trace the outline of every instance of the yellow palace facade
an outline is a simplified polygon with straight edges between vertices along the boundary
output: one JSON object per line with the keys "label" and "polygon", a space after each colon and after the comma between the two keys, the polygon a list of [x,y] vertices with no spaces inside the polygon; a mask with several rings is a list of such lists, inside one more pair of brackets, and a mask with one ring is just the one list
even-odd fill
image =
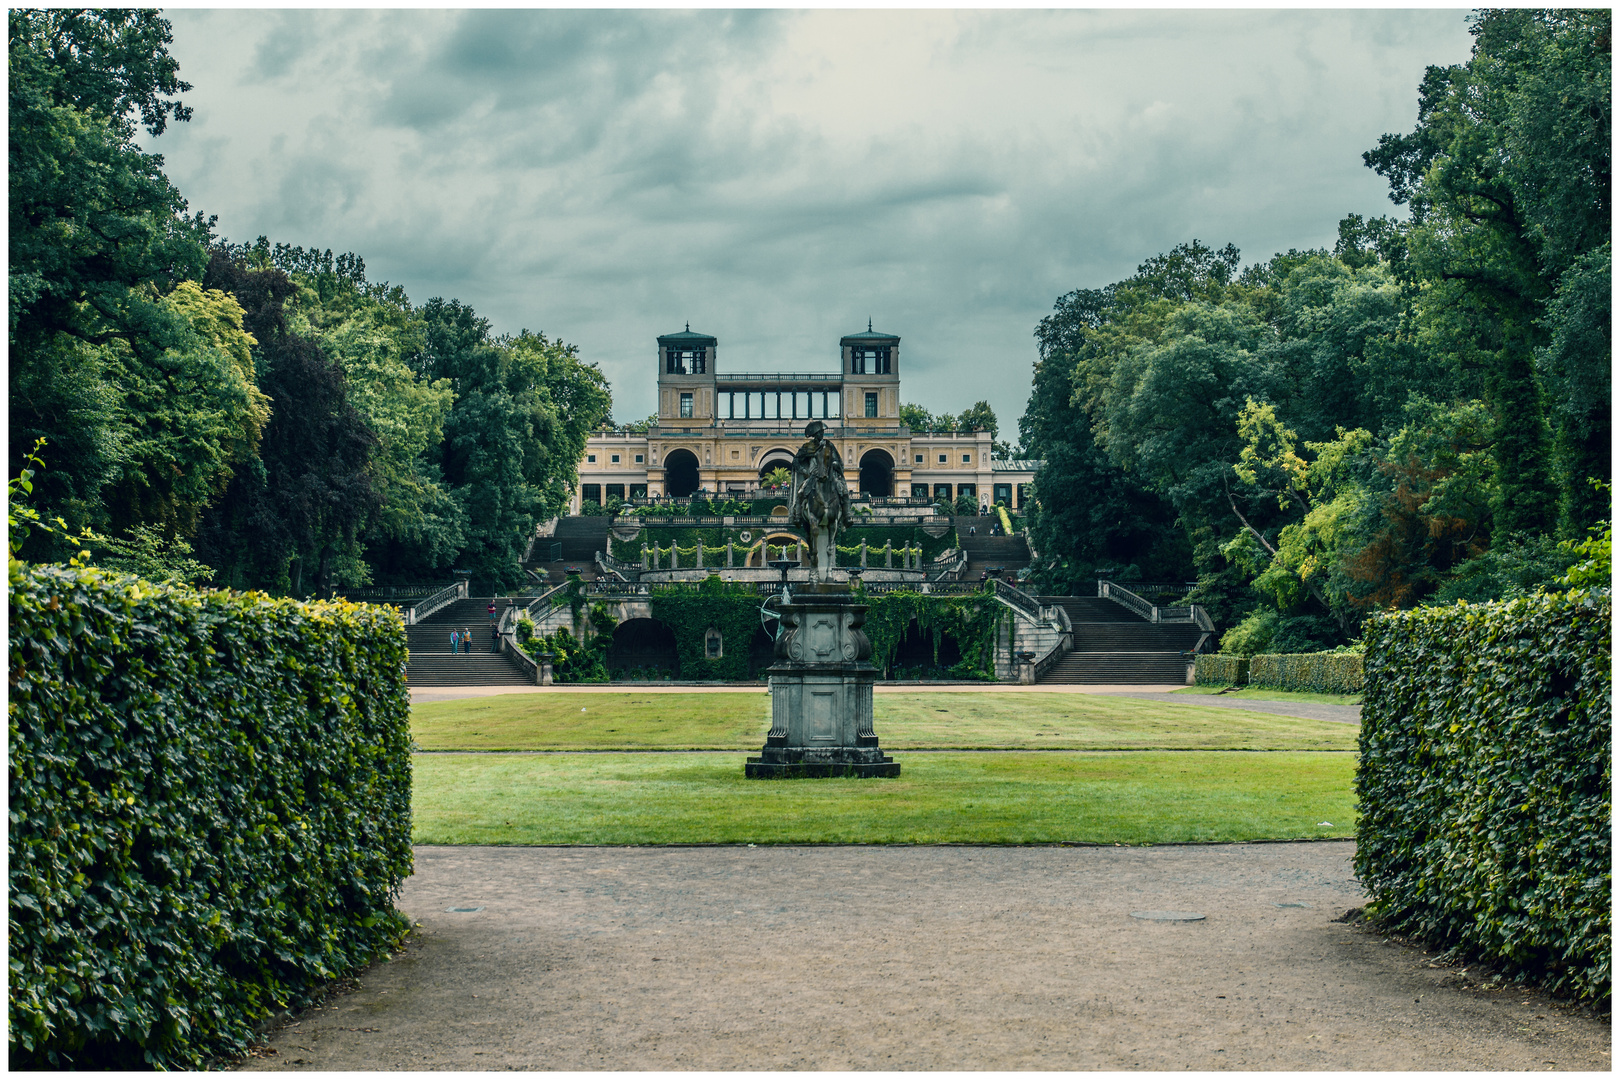
{"label": "yellow palace facade", "polygon": [[789,466],[810,420],[821,419],[842,456],[852,496],[870,498],[956,499],[967,494],[983,509],[998,501],[1012,508],[1022,507],[1037,462],[993,459],[991,432],[913,432],[900,420],[900,337],[871,330],[840,338],[838,370],[808,373],[727,373],[719,363],[717,338],[687,330],[657,338],[658,421],[645,432],[600,431],[589,439],[571,509],[576,514],[583,502],[605,502],[608,498],[685,497],[695,495],[747,497],[759,490],[761,478],[778,466]]}

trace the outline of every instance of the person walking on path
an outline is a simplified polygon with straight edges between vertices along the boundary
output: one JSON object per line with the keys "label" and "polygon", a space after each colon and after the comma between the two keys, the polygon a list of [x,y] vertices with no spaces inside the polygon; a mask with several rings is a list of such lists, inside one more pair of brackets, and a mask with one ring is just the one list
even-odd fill
{"label": "person walking on path", "polygon": [[452,628],[450,635],[450,646],[452,654],[459,652],[460,635],[458,630]]}
{"label": "person walking on path", "polygon": [[494,599],[491,599],[487,609],[489,619],[493,624],[496,619],[496,605]]}
{"label": "person walking on path", "polygon": [[463,650],[465,654],[470,655],[472,651],[471,646],[472,637],[470,628],[464,628],[463,633]]}
{"label": "person walking on path", "polygon": [[500,652],[500,635],[498,627],[494,624],[491,624],[490,633],[491,646],[490,650],[492,654]]}

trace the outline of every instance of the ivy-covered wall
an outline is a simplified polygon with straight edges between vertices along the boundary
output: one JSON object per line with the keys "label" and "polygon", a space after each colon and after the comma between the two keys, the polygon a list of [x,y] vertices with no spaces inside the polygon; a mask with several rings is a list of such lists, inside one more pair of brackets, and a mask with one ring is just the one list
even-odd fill
{"label": "ivy-covered wall", "polygon": [[314,603],[163,585],[92,569],[13,564],[9,572],[11,690],[9,708],[10,1065],[15,1068],[196,1068],[212,1055],[245,1047],[259,1018],[387,949],[407,928],[393,901],[411,866],[411,776],[405,631],[394,609],[342,602]]}
{"label": "ivy-covered wall", "polygon": [[[695,588],[655,589],[649,597],[652,617],[670,627],[675,637],[681,679],[740,681],[758,677],[750,668],[749,646],[760,623],[760,607],[764,597],[750,587],[723,581],[713,574]],[[869,611],[864,629],[874,644],[873,663],[890,676],[895,654],[913,618],[924,633],[932,635],[936,660],[942,639],[948,635],[959,645],[963,660],[950,671],[958,679],[994,679],[994,650],[997,628],[1007,610],[988,594],[938,595],[901,591],[867,596]],[[721,631],[725,655],[711,659],[705,655],[707,630],[712,626]]]}
{"label": "ivy-covered wall", "polygon": [[871,597],[865,630],[873,643],[873,663],[882,669],[885,677],[892,677],[896,652],[912,619],[917,620],[920,630],[932,636],[936,663],[943,636],[949,635],[960,647],[962,659],[950,672],[954,677],[994,681],[996,631],[1001,621],[1010,616],[1004,606],[995,602],[989,592],[961,595],[943,595],[896,591]]}
{"label": "ivy-covered wall", "polygon": [[1360,803],[1355,872],[1373,898],[1372,912],[1387,927],[1483,956],[1522,976],[1543,978],[1551,987],[1608,1003],[1611,991],[1611,601],[1608,589],[1495,603],[1422,609],[1372,618],[1364,625],[1365,679],[1356,792]]}
{"label": "ivy-covered wall", "polygon": [[[657,590],[650,596],[652,617],[671,627],[674,632],[682,679],[740,681],[754,677],[749,668],[749,647],[755,631],[761,627],[760,607],[764,598],[752,589],[723,581],[712,574],[695,589]],[[721,631],[724,654],[718,658],[706,657],[706,632],[712,626]]]}

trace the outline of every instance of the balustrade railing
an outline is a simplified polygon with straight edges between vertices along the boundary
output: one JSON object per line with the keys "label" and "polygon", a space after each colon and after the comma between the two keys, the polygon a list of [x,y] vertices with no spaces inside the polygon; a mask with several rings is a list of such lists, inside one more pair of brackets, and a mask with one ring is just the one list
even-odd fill
{"label": "balustrade railing", "polygon": [[1038,683],[1043,676],[1060,661],[1065,652],[1064,643],[1066,639],[1060,638],[1044,656],[1036,660],[1034,667],[1034,681]]}
{"label": "balustrade railing", "polygon": [[347,600],[355,602],[391,602],[418,599],[429,597],[450,586],[440,583],[414,585],[370,586],[363,588],[339,591],[338,595]]}
{"label": "balustrade railing", "polygon": [[571,582],[565,581],[547,590],[530,602],[525,608],[525,613],[535,622],[541,621],[550,611],[553,607],[558,606],[557,597],[567,589]]}
{"label": "balustrade railing", "polygon": [[[1213,632],[1214,626],[1206,611],[1200,605],[1158,606],[1152,604],[1133,591],[1113,582],[1098,580],[1098,597],[1112,600],[1135,612],[1154,624],[1195,624],[1206,634]],[[1166,586],[1166,590],[1178,586]]]}
{"label": "balustrade railing", "polygon": [[414,625],[457,600],[466,598],[468,594],[468,582],[464,579],[444,588],[404,610],[404,618],[407,625]]}
{"label": "balustrade railing", "polygon": [[1038,600],[1032,596],[998,578],[991,579],[995,595],[1038,622],[1042,618],[1041,606]]}

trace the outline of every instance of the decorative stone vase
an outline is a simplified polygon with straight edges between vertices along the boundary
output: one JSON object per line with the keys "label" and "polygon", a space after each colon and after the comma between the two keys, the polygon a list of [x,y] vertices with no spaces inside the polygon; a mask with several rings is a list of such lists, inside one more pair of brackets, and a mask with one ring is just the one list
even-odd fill
{"label": "decorative stone vase", "polygon": [[769,669],[773,722],[760,756],[747,759],[745,776],[764,779],[824,777],[898,777],[901,766],[881,751],[873,726],[873,685],[878,673],[870,662],[872,644],[862,629],[868,608],[843,586],[813,585],[798,590],[780,606],[782,625],[775,644],[775,662]]}

